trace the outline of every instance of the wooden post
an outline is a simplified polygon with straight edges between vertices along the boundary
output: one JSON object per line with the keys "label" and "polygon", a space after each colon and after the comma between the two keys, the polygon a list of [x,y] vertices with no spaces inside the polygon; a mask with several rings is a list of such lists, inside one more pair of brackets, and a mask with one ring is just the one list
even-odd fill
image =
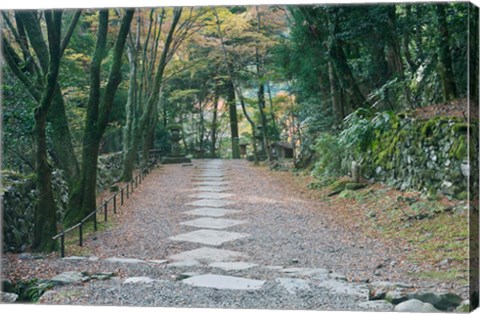
{"label": "wooden post", "polygon": [[83,246],[83,225],[82,222],[79,226],[79,246]]}
{"label": "wooden post", "polygon": [[108,203],[106,200],[104,203],[104,221],[107,222],[108,218]]}
{"label": "wooden post", "polygon": [[62,233],[61,238],[61,256],[62,258],[65,257],[65,253],[64,238],[64,233]]}
{"label": "wooden post", "polygon": [[96,210],[93,216],[94,224],[94,230],[97,231],[97,212]]}

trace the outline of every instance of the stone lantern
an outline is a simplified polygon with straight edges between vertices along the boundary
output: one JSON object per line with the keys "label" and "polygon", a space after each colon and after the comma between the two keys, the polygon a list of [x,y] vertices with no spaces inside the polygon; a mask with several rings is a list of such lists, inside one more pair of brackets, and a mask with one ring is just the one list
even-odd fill
{"label": "stone lantern", "polygon": [[183,138],[182,129],[181,125],[177,124],[173,124],[166,127],[169,130],[170,134],[171,147],[171,151],[169,155],[162,158],[162,163],[166,164],[167,163],[188,163],[192,161],[183,154],[180,142]]}

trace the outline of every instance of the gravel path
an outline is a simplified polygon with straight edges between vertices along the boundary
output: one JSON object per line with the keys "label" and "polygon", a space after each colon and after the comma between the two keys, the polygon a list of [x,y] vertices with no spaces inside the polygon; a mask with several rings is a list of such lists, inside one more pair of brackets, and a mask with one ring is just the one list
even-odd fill
{"label": "gravel path", "polygon": [[[42,297],[41,303],[54,304],[158,306],[165,307],[190,307],[280,309],[350,310],[372,310],[368,305],[369,282],[388,281],[400,281],[407,285],[413,283],[417,288],[433,288],[426,282],[420,287],[406,276],[404,267],[390,263],[400,253],[399,248],[385,247],[380,241],[365,238],[350,226],[341,224],[325,202],[305,197],[300,189],[287,180],[286,174],[271,172],[241,160],[194,160],[192,165],[165,165],[155,170],[135,192],[115,220],[115,226],[85,239],[84,244],[90,255],[90,259],[52,259],[50,265],[58,274],[64,271],[115,272],[117,277],[106,281],[94,280],[81,284],[58,287]],[[15,266],[7,263],[6,274]],[[192,253],[206,253],[201,257]],[[383,307],[384,312],[394,307]],[[35,260],[25,262],[33,264]]]}

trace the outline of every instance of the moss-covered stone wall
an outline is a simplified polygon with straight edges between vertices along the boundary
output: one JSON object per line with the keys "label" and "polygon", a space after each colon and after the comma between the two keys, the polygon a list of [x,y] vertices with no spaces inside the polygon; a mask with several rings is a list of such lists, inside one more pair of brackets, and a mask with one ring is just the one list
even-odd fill
{"label": "moss-covered stone wall", "polygon": [[[448,117],[438,117],[427,120],[419,120],[406,116],[399,116],[392,121],[390,130],[376,133],[368,151],[363,157],[362,166],[363,175],[367,178],[382,181],[401,189],[413,189],[432,194],[442,194],[457,198],[464,199],[467,195],[467,178],[464,174],[468,167],[467,156],[468,143],[467,131],[472,127],[470,134],[478,134],[478,125],[467,126],[465,119]],[[471,153],[477,156],[479,152],[473,151],[475,145],[470,145]]]}
{"label": "moss-covered stone wall", "polygon": [[[2,171],[2,199],[3,203],[2,210],[3,219],[2,223],[3,241],[3,248],[4,252],[13,251],[18,253],[27,249],[32,240],[33,233],[34,209],[37,197],[33,175],[23,175],[18,173],[7,171]],[[97,180],[97,188],[98,192],[108,189],[114,182],[118,181],[121,174],[122,162],[122,153],[114,153],[99,156]],[[57,210],[57,216],[60,224],[67,209],[69,196],[68,186],[60,171],[56,171],[52,173],[54,195],[56,200]]]}

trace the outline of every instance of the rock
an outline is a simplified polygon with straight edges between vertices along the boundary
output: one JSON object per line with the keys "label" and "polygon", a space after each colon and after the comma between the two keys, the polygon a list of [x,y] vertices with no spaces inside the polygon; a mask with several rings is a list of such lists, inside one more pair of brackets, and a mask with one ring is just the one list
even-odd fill
{"label": "rock", "polygon": [[112,278],[116,274],[112,272],[109,273],[96,273],[91,275],[90,278],[91,279],[102,280],[106,280]]}
{"label": "rock", "polygon": [[15,288],[13,284],[10,280],[2,280],[2,285],[1,289],[2,291],[9,292],[14,291]]}
{"label": "rock", "polygon": [[364,183],[348,183],[345,185],[345,189],[348,190],[358,190],[366,187],[368,185]]}
{"label": "rock", "polygon": [[451,293],[447,293],[439,295],[432,293],[416,293],[418,294],[413,294],[411,298],[417,299],[424,302],[428,302],[440,310],[449,311],[453,310],[460,305],[462,301],[461,297],[455,294]]}
{"label": "rock", "polygon": [[387,291],[387,290],[381,287],[379,288],[378,288],[370,290],[369,299],[370,300],[374,301],[377,300],[381,300],[385,299]]}
{"label": "rock", "polygon": [[301,279],[287,278],[278,278],[274,281],[278,283],[291,294],[295,294],[299,291],[306,290],[310,289],[309,282],[305,280]]}
{"label": "rock", "polygon": [[387,292],[385,298],[387,301],[395,305],[396,305],[403,302],[408,300],[409,299],[407,295],[406,295],[401,291],[397,289],[396,290],[392,290]]}
{"label": "rock", "polygon": [[417,293],[408,295],[408,298],[411,299],[415,299],[420,300],[420,301],[429,303],[433,305],[437,304],[441,300],[440,296],[434,293],[427,292],[429,293]]}
{"label": "rock", "polygon": [[455,312],[470,312],[470,301],[468,300],[463,300],[459,306],[455,309]]}
{"label": "rock", "polygon": [[75,271],[68,271],[70,272],[65,272],[58,275],[50,279],[50,282],[57,285],[64,285],[78,283],[83,282],[89,280],[89,277],[84,275],[85,274]]}
{"label": "rock", "polygon": [[432,304],[423,302],[419,300],[415,299],[411,299],[403,302],[396,305],[394,309],[395,312],[408,312],[425,313],[440,312],[439,310],[435,308]]}
{"label": "rock", "polygon": [[19,296],[17,294],[13,293],[6,292],[0,291],[1,301],[1,303],[15,303]]}
{"label": "rock", "polygon": [[389,312],[393,311],[394,306],[390,303],[384,300],[376,300],[374,301],[366,301],[358,303],[358,307],[359,307],[363,310],[368,311],[372,311]]}
{"label": "rock", "polygon": [[438,309],[444,311],[452,311],[456,308],[461,305],[463,301],[461,297],[453,293],[445,293],[440,295],[440,301],[436,303],[431,303]]}
{"label": "rock", "polygon": [[332,280],[333,279],[346,282],[347,281],[347,277],[345,275],[333,272],[334,273],[330,273],[329,276]]}

